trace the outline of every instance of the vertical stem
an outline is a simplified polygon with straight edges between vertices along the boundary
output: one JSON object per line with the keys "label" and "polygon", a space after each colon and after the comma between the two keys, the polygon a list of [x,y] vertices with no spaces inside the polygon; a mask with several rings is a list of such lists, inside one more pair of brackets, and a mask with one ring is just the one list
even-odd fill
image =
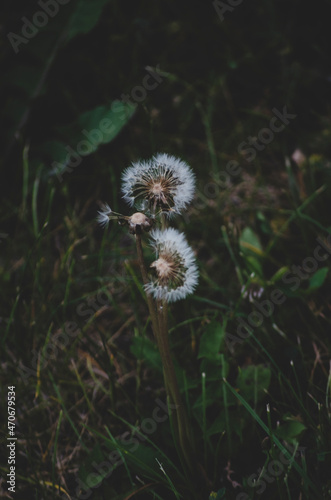
{"label": "vertical stem", "polygon": [[206,416],[206,374],[204,371],[202,374],[202,409],[203,413],[202,418],[202,429],[203,433],[204,449],[204,462],[205,468],[207,465],[207,437]]}
{"label": "vertical stem", "polygon": [[[146,268],[143,256],[142,246],[141,239],[141,234],[137,233],[136,235],[136,244],[137,250],[138,260],[143,281],[144,284],[147,284],[149,282]],[[159,328],[157,313],[155,307],[153,300],[150,294],[146,294],[147,302],[151,318],[152,325],[154,336],[157,337]]]}
{"label": "vertical stem", "polygon": [[[156,339],[162,362],[165,386],[168,397],[170,414],[171,412],[171,405],[175,405],[176,410],[172,413],[173,419],[175,438],[179,446],[181,454],[180,458],[184,468],[187,470],[192,478],[197,478],[202,474],[195,459],[195,453],[192,447],[189,429],[189,424],[181,397],[176,376],[175,370],[171,356],[170,350],[168,328],[168,305],[166,300],[158,300],[156,307],[151,295],[147,294],[147,302],[151,318],[153,330]],[[148,276],[143,256],[141,240],[141,234],[136,234],[136,241],[138,260],[144,285],[149,282]],[[163,224],[167,224],[164,218]]]}
{"label": "vertical stem", "polygon": [[167,324],[168,314],[168,307],[167,303],[164,299],[163,301],[158,301],[157,310],[159,321],[158,344],[163,366],[165,383],[170,402],[176,405],[176,411],[174,414],[174,425],[176,436],[178,440],[182,454],[183,461],[190,473],[196,476],[197,472],[194,462],[194,452],[191,445],[191,440],[189,434],[189,424],[179,390],[177,379],[170,351],[168,328]]}
{"label": "vertical stem", "polygon": [[[232,443],[230,427],[229,421],[228,402],[228,398],[227,389],[224,383],[222,386],[223,398],[223,400],[225,416],[225,422],[226,430],[228,445],[228,452],[231,456],[232,450]],[[227,375],[226,367],[225,363],[224,354],[221,354],[222,378],[225,379]]]}

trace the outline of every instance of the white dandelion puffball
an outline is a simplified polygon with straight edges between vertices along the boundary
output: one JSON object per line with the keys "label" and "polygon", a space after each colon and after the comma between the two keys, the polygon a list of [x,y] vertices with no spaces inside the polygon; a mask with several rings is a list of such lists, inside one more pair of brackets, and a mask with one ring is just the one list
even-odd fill
{"label": "white dandelion puffball", "polygon": [[163,231],[156,229],[151,232],[151,237],[154,241],[153,246],[159,258],[150,265],[157,276],[144,286],[146,293],[151,294],[155,299],[173,302],[184,298],[189,294],[193,293],[198,281],[198,272],[193,251],[186,241],[184,234],[173,228],[169,228]]}
{"label": "white dandelion puffball", "polygon": [[195,189],[195,177],[190,167],[183,161],[173,156],[165,154],[158,154],[148,161],[139,161],[134,163],[123,172],[122,179],[123,182],[122,186],[123,198],[130,206],[135,205],[141,210],[149,210],[154,216],[158,209],[170,216],[175,213],[179,214],[184,210],[191,201],[193,197]]}

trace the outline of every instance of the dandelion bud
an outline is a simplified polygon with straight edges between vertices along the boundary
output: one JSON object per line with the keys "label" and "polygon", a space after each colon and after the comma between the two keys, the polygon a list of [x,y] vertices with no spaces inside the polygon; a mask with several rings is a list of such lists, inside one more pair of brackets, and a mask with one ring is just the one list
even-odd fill
{"label": "dandelion bud", "polygon": [[129,230],[131,234],[140,234],[143,230],[147,232],[152,228],[154,221],[154,220],[149,218],[144,214],[140,212],[136,212],[131,217],[130,216],[128,221],[129,223]]}

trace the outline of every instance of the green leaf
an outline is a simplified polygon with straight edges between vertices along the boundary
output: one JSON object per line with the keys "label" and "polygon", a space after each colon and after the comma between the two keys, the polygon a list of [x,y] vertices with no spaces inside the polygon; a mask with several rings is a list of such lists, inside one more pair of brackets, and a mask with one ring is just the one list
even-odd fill
{"label": "green leaf", "polygon": [[87,33],[93,29],[96,25],[104,7],[111,0],[95,0],[92,2],[89,0],[79,0],[74,12],[72,15],[68,31],[68,36],[67,41],[79,34],[83,34]]}
{"label": "green leaf", "polygon": [[[101,483],[103,479],[107,476],[107,471],[104,471],[104,473],[98,473],[101,469],[99,471],[91,464],[100,464],[105,460],[105,456],[101,449],[100,445],[97,443],[79,468],[79,476],[83,483],[86,484],[86,478],[92,473],[93,473],[89,479],[89,487],[95,487]],[[94,484],[90,484],[91,481]]]}
{"label": "green leaf", "polygon": [[131,351],[137,359],[143,359],[147,363],[153,368],[162,373],[162,367],[161,358],[156,346],[152,341],[145,337],[134,337],[132,340],[132,344],[130,348]]}
{"label": "green leaf", "polygon": [[269,280],[270,283],[274,284],[281,279],[286,272],[290,270],[289,269],[287,266],[283,266],[275,272],[275,273]]}
{"label": "green leaf", "polygon": [[226,332],[225,330],[226,326],[226,322],[222,323],[214,319],[207,327],[201,338],[200,343],[198,358],[218,359],[219,350],[220,351],[224,343]]}
{"label": "green leaf", "polygon": [[260,241],[258,237],[251,228],[247,227],[243,230],[239,240],[239,245],[242,252],[246,261],[249,271],[254,273],[263,278],[263,273],[261,264],[260,260],[264,253]]}
{"label": "green leaf", "polygon": [[[229,424],[230,430],[236,433],[241,440],[242,432],[244,428],[247,423],[247,419],[243,418],[241,414],[238,410],[238,407],[234,410],[228,409],[229,415]],[[225,412],[223,409],[218,416],[214,421],[208,428],[207,434],[209,438],[210,437],[216,434],[221,434],[226,431],[226,417]],[[235,402],[236,400],[232,394],[233,397],[231,399]]]}
{"label": "green leaf", "polygon": [[265,390],[267,390],[270,384],[271,376],[271,372],[270,368],[262,365],[249,365],[241,370],[238,375],[236,383],[241,395],[247,400],[254,401],[256,402],[263,398],[265,394]]}
{"label": "green leaf", "polygon": [[[129,103],[125,103],[120,101],[114,101],[110,106],[100,106],[82,114],[72,123],[62,127],[58,128],[58,132],[65,140],[69,144],[74,148],[80,145],[82,150],[77,152],[82,156],[85,156],[95,151],[99,145],[108,143],[115,138],[132,116],[137,107]],[[90,146],[86,147],[87,142]]]}
{"label": "green leaf", "polygon": [[[222,360],[221,355],[218,355],[218,357],[214,359],[212,359],[204,358],[201,363],[200,368],[200,373],[204,373],[206,374],[206,378],[208,383],[214,381],[220,381],[222,378]],[[228,364],[227,362],[226,373],[228,372]]]}
{"label": "green leaf", "polygon": [[293,420],[286,422],[278,427],[274,432],[277,437],[286,441],[289,442],[297,441],[297,439],[300,435],[306,428],[306,426],[300,422],[296,420]]}
{"label": "green leaf", "polygon": [[75,167],[80,165],[83,156],[87,156],[93,153],[98,149],[100,145],[111,142],[119,133],[133,115],[135,110],[135,106],[131,104],[118,101],[114,101],[111,106],[100,106],[82,114],[73,122],[57,129],[62,141],[56,140],[44,143],[39,149],[39,154],[46,155],[52,163],[53,168],[51,173],[58,175],[66,171],[71,172]]}
{"label": "green leaf", "polygon": [[327,276],[329,270],[328,267],[323,267],[315,272],[309,281],[309,286],[307,290],[312,290],[320,288],[323,284]]}
{"label": "green leaf", "polygon": [[220,500],[224,498],[225,498],[226,493],[226,489],[224,488],[221,489],[217,491],[219,492],[211,492],[209,496],[209,500]]}
{"label": "green leaf", "polygon": [[247,227],[246,227],[242,232],[240,237],[239,244],[243,253],[246,254],[253,254],[261,255],[261,252],[263,252],[262,246],[258,237],[251,228]]}
{"label": "green leaf", "polygon": [[256,257],[252,256],[245,256],[245,258],[249,272],[251,273],[253,272],[258,276],[261,278],[263,278],[263,272],[262,267],[260,262]]}

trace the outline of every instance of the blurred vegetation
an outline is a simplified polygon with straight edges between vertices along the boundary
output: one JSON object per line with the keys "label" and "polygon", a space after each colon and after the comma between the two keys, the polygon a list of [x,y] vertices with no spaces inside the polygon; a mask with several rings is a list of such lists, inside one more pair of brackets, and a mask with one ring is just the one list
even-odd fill
{"label": "blurred vegetation", "polygon": [[[141,285],[132,236],[114,222],[105,233],[94,221],[103,201],[122,214],[130,214],[121,197],[121,171],[132,162],[162,151],[185,159],[197,174],[197,197],[186,215],[175,219],[176,226],[184,231],[197,256],[201,276],[196,294],[170,307],[170,338],[183,397],[191,420],[210,498],[242,499],[247,498],[330,498],[330,479],[330,258],[320,263],[309,273],[301,268],[322,240],[326,249],[330,226],[331,90],[329,2],[322,0],[316,5],[294,1],[243,2],[225,13],[222,21],[213,1],[130,2],[73,0],[58,7],[55,15],[35,16],[44,11],[38,2],[14,0],[3,7],[1,54],[2,62],[2,126],[0,244],[1,409],[7,415],[7,386],[16,385],[17,483],[16,499],[65,498],[118,499],[133,498],[208,498],[180,468],[168,418],[151,433],[145,432],[137,449],[119,437],[151,419],[158,401],[166,403],[159,356],[154,343]],[[248,162],[238,148],[269,126],[275,110],[284,111],[297,116]],[[238,337],[238,321],[247,319],[278,287],[286,299],[244,339]],[[291,450],[290,465],[267,480],[263,473],[286,450]],[[126,460],[110,474],[92,464],[103,464],[114,449]],[[239,163],[240,175],[224,175],[231,160]],[[25,25],[34,20],[43,25],[33,35]],[[0,464],[3,478],[7,472],[7,458]],[[299,266],[306,278],[300,278],[292,266]],[[0,435],[3,443],[7,437],[6,423]],[[97,134],[101,121],[107,131]],[[8,485],[3,481],[0,486],[4,495]],[[295,275],[300,285],[291,287]]]}

